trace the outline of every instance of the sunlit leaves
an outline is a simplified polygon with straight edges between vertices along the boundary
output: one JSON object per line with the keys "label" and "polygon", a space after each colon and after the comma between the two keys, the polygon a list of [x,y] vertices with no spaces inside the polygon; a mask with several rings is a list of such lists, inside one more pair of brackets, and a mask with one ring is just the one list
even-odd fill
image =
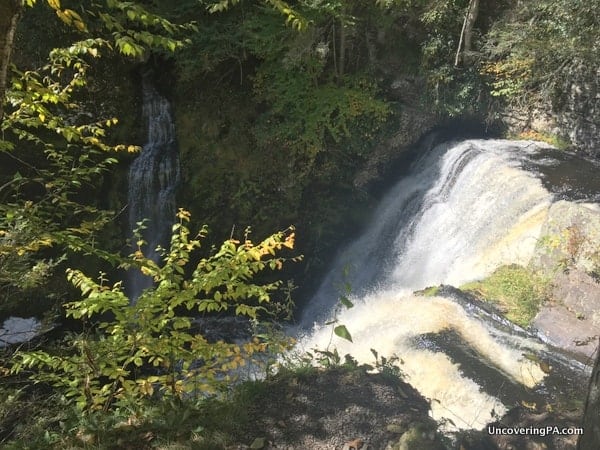
{"label": "sunlit leaves", "polygon": [[69,9],[60,10],[62,9],[56,9],[56,14],[59,18],[61,20],[68,25],[75,27],[78,30],[82,32],[87,32],[87,26],[84,22],[81,16],[73,10]]}
{"label": "sunlit leaves", "polygon": [[599,63],[597,37],[600,32],[597,18],[600,13],[600,1],[596,0],[583,1],[577,0],[544,0],[540,1],[519,3],[512,11],[511,15],[496,21],[488,33],[484,49],[489,61],[484,69],[490,80],[494,95],[504,97],[510,101],[531,105],[535,98],[555,99],[563,94],[564,88],[556,85],[566,76],[573,77],[568,72],[576,65],[576,61],[583,61],[590,66],[590,74]]}
{"label": "sunlit leaves", "polygon": [[[72,9],[62,8],[60,0],[47,0],[48,6],[54,10],[58,18],[64,23],[82,33],[89,33],[88,24],[94,22],[93,28],[97,28],[97,20],[101,23],[105,30],[109,32],[116,48],[126,56],[137,58],[142,56],[149,50],[161,50],[171,52],[181,48],[185,43],[184,33],[196,30],[194,23],[176,24],[159,15],[154,13],[140,2],[111,0],[107,1],[105,5],[98,3],[90,7],[81,5],[81,14]],[[37,2],[33,0],[28,0],[24,3],[28,6],[32,6]],[[92,50],[92,54],[96,51]]]}
{"label": "sunlit leaves", "polygon": [[186,41],[183,36],[187,33],[196,30],[194,23],[178,24],[173,23],[161,16],[153,13],[140,3],[114,0],[108,0],[107,5],[107,10],[93,13],[101,20],[105,28],[112,33],[116,47],[125,55],[136,58],[144,55],[148,49],[172,52],[183,47]]}
{"label": "sunlit leaves", "polygon": [[[242,344],[208,341],[202,334],[194,333],[192,318],[178,314],[178,308],[183,305],[200,312],[231,311],[235,314],[256,320],[270,312],[267,307],[272,293],[280,282],[260,283],[251,281],[269,266],[270,261],[285,262],[284,258],[274,256],[278,252],[294,248],[294,235],[291,229],[271,236],[256,245],[246,238],[244,242],[229,239],[213,255],[201,260],[193,270],[178,270],[188,268],[192,252],[200,247],[200,239],[191,237],[186,225],[190,218],[188,211],[179,210],[169,249],[163,252],[162,265],[144,257],[142,250],[137,250],[123,266],[141,268],[154,278],[155,286],[143,292],[133,305],[124,294],[120,282],[110,285],[103,273],[97,281],[76,270],[68,270],[67,278],[82,293],[82,299],[65,305],[67,316],[85,322],[99,314],[108,314],[110,321],[100,319],[97,332],[73,337],[71,344],[73,352],[54,356],[44,352],[25,352],[17,354],[12,370],[34,369],[34,380],[50,382],[82,409],[107,409],[126,401],[135,401],[159,391],[164,396],[178,397],[202,389],[203,393],[215,392],[220,384],[228,382],[232,371],[244,365],[256,355],[280,351],[289,344],[288,340],[268,339],[263,333]],[[145,366],[161,368],[158,373],[140,372],[136,370]]]}
{"label": "sunlit leaves", "polygon": [[[138,58],[148,50],[172,51],[183,46],[182,34],[192,29],[192,25],[178,25],[148,11],[141,3],[113,1],[92,4],[84,3],[76,10],[65,8],[65,3],[58,0],[40,2],[55,11],[58,18],[69,26],[80,39],[51,50],[46,63],[36,70],[15,71],[6,93],[6,104],[1,125],[0,151],[7,153],[19,172],[19,177],[4,183],[0,192],[0,233],[3,237],[0,259],[0,282],[16,285],[9,274],[22,272],[28,266],[37,268],[36,253],[51,246],[87,254],[94,254],[115,264],[119,256],[98,248],[95,239],[98,232],[107,222],[111,213],[82,202],[80,194],[82,189],[93,189],[101,183],[103,175],[118,161],[105,152],[138,152],[139,146],[109,143],[107,129],[117,124],[117,118],[96,117],[78,101],[86,87],[92,62],[104,53],[119,52],[127,57]],[[33,7],[36,1],[26,0],[24,6]],[[89,36],[89,29],[96,31],[98,36]]]}
{"label": "sunlit leaves", "polygon": [[211,4],[207,6],[208,11],[212,13],[222,12],[226,10],[231,6],[235,5],[240,2],[238,1],[240,0],[221,0],[219,1]]}
{"label": "sunlit leaves", "polygon": [[[305,30],[308,26],[308,20],[286,2],[282,0],[265,0],[266,3],[275,10],[282,14],[285,18],[285,23],[295,29],[299,31]],[[231,7],[239,3],[239,0],[219,0],[218,2],[207,4],[207,10],[212,13],[217,13],[226,11]]]}
{"label": "sunlit leaves", "polygon": [[267,146],[276,143],[292,151],[293,155],[301,156],[303,160],[313,161],[317,154],[324,149],[328,140],[339,142],[366,126],[373,132],[384,123],[390,112],[389,105],[375,97],[375,90],[373,85],[362,79],[348,77],[347,82],[341,85],[331,82],[317,84],[308,70],[285,69],[276,64],[264,64],[255,76],[255,90],[259,98],[263,99],[272,105],[271,110],[264,115],[256,130],[256,135],[258,142]]}
{"label": "sunlit leaves", "polygon": [[282,14],[286,17],[286,24],[287,24],[298,30],[303,30],[307,28],[308,24],[307,20],[303,17],[296,11],[290,7],[290,6],[287,2],[280,0],[266,0],[271,6]]}
{"label": "sunlit leaves", "polygon": [[492,89],[490,92],[492,96],[513,97],[522,94],[531,79],[534,62],[533,58],[527,58],[523,59],[515,58],[488,63],[483,66],[482,72],[490,77],[490,81]]}

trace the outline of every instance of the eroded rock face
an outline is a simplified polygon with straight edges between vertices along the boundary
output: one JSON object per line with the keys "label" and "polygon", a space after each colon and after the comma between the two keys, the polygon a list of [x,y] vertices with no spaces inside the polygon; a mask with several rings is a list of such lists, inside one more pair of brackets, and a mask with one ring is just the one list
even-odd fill
{"label": "eroded rock face", "polygon": [[586,152],[595,156],[600,156],[600,148],[598,144],[598,137],[600,130],[600,68],[591,66],[584,61],[576,61],[564,69],[563,80],[559,90],[560,94],[553,104],[555,111],[556,121],[565,132],[572,143]]}
{"label": "eroded rock face", "polygon": [[12,344],[26,342],[34,338],[39,333],[41,326],[40,322],[34,318],[9,317],[9,318],[5,320],[0,330],[0,348]]}
{"label": "eroded rock face", "polygon": [[553,292],[553,296],[562,300],[563,305],[570,311],[575,313],[578,319],[583,320],[588,320],[595,326],[600,327],[600,309],[598,308],[600,301],[600,285],[595,278],[580,270],[572,270],[565,273],[563,272],[555,277]]}
{"label": "eroded rock face", "polygon": [[600,208],[596,205],[580,204],[558,201],[551,207],[541,233],[544,238],[540,241],[531,264],[552,280],[551,297],[553,301],[543,306],[533,322],[533,326],[538,329],[540,337],[551,344],[586,358],[591,357],[596,349],[600,332],[600,286],[596,273],[599,263],[598,252],[600,248]]}
{"label": "eroded rock face", "polygon": [[576,147],[585,153],[596,158],[600,157],[600,147],[597,142],[600,131],[600,69],[592,66],[584,61],[575,61],[555,76],[555,83],[552,98],[535,105],[529,105],[523,108],[509,108],[502,113],[502,122],[508,127],[511,132],[518,133],[530,130],[546,134],[556,135],[566,138]]}
{"label": "eroded rock face", "polygon": [[561,305],[555,305],[551,306],[545,305],[540,311],[533,321],[533,327],[538,330],[538,336],[544,341],[549,344],[563,349],[569,352],[577,355],[585,361],[593,357],[597,344],[597,339],[599,335],[599,328],[586,319],[579,319],[572,311]]}
{"label": "eroded rock face", "polygon": [[554,276],[558,271],[577,270],[590,273],[597,269],[600,259],[600,206],[595,204],[578,203],[563,201],[558,201],[551,206],[540,234],[542,238],[539,242],[531,264],[536,268],[540,269],[548,275]]}
{"label": "eroded rock face", "polygon": [[374,148],[364,166],[357,174],[354,179],[354,186],[360,189],[368,187],[370,183],[380,180],[385,174],[391,163],[396,160],[436,126],[440,124],[440,118],[434,113],[432,109],[420,104],[419,97],[424,88],[424,79],[406,76],[392,82],[388,90],[387,96],[399,105],[397,128],[394,134]]}

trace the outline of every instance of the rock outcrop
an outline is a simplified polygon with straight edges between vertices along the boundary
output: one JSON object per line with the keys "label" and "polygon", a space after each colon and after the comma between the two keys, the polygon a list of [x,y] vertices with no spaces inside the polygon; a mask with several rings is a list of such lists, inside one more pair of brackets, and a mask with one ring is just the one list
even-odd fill
{"label": "rock outcrop", "polygon": [[510,107],[503,111],[501,120],[510,131],[516,134],[526,131],[533,131],[538,133],[554,135],[566,139],[579,150],[595,158],[600,157],[600,146],[598,146],[598,138],[600,131],[600,68],[592,67],[589,62],[581,61],[574,61],[556,74],[552,94],[537,104],[520,107]]}
{"label": "rock outcrop", "polygon": [[544,237],[538,246],[532,262],[532,266],[540,270],[552,280],[551,296],[553,301],[544,305],[533,321],[533,325],[539,332],[539,336],[548,343],[578,355],[584,358],[592,357],[596,350],[600,333],[600,287],[596,272],[600,266],[600,209],[597,205],[581,204],[559,201],[551,207],[541,233]]}
{"label": "rock outcrop", "polygon": [[572,143],[587,153],[596,157],[600,157],[600,148],[597,143],[600,130],[600,68],[591,66],[589,62],[581,61],[576,61],[563,70],[562,82],[558,87],[559,94],[553,103],[553,110],[557,122]]}
{"label": "rock outcrop", "polygon": [[373,149],[364,165],[354,178],[354,186],[359,189],[363,189],[374,182],[380,181],[387,175],[390,164],[397,160],[412,149],[420,139],[429,134],[435,127],[440,125],[440,118],[432,109],[421,104],[420,94],[423,90],[425,81],[421,78],[405,76],[397,79],[391,83],[386,96],[398,106],[395,132],[384,140]]}

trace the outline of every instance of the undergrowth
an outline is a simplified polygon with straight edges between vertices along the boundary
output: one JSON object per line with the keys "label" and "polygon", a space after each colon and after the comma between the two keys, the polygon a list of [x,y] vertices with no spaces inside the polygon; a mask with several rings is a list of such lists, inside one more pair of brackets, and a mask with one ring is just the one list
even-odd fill
{"label": "undergrowth", "polygon": [[191,400],[158,399],[142,401],[129,407],[106,412],[98,411],[82,414],[54,393],[17,392],[2,388],[0,395],[2,402],[0,406],[0,447],[7,449],[41,449],[54,448],[59,449],[72,448],[103,449],[190,448],[204,450],[225,449],[234,442],[245,442],[251,434],[249,427],[251,406],[259,396],[264,395],[264,384],[259,382],[250,382],[240,385],[224,396]]}
{"label": "undergrowth", "polygon": [[[348,355],[341,362],[325,367],[319,365],[317,357],[310,362],[306,359],[288,360],[275,375],[267,375],[265,379],[248,381],[231,386],[217,395],[196,398],[154,397],[139,399],[134,403],[104,411],[100,410],[83,413],[65,398],[48,386],[38,385],[35,389],[28,385],[21,389],[0,386],[0,447],[8,449],[155,449],[179,449],[224,450],[240,444],[251,445],[257,440],[255,426],[257,410],[266,398],[273,397],[276,389],[293,392],[298,383],[312,383],[328,372],[343,382],[350,383],[363,378],[367,372],[376,372],[390,383],[400,382],[402,375],[398,358],[384,358],[373,350],[374,363],[360,365]],[[22,381],[13,376],[10,381],[18,384]]]}

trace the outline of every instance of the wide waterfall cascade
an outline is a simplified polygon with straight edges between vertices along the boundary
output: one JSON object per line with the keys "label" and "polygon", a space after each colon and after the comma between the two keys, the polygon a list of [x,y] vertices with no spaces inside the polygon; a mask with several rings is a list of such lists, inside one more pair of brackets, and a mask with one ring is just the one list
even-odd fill
{"label": "wide waterfall cascade", "polygon": [[532,174],[520,168],[528,155],[540,149],[530,142],[494,140],[484,141],[471,140],[456,144],[443,144],[434,148],[415,163],[409,175],[396,184],[381,202],[374,215],[374,220],[361,237],[340,254],[316,294],[304,310],[301,325],[309,328],[314,321],[327,318],[339,295],[339,288],[344,282],[341,275],[345,273],[355,295],[361,295],[380,287],[391,287],[412,291],[439,284],[459,285],[486,276],[501,264],[517,263],[526,264],[532,255],[540,230],[553,197]]}
{"label": "wide waterfall cascade", "polygon": [[[147,140],[137,158],[132,162],[129,172],[128,204],[130,230],[136,229],[140,221],[145,220],[145,228],[142,235],[146,242],[145,251],[146,256],[158,262],[160,256],[156,250],[158,246],[164,247],[168,244],[176,210],[176,191],[180,177],[180,166],[173,119],[169,102],[156,91],[146,75],[143,80],[143,106],[142,115],[147,125]],[[131,271],[128,278],[127,289],[129,297],[135,300],[145,288],[151,286],[151,280],[140,273]]]}
{"label": "wide waterfall cascade", "polygon": [[[482,320],[450,297],[423,297],[412,294],[416,290],[442,284],[458,286],[466,282],[487,276],[500,265],[515,263],[526,265],[532,256],[544,221],[554,198],[534,175],[523,168],[530,157],[541,150],[540,144],[522,141],[486,140],[471,140],[458,143],[441,144],[425,154],[413,166],[409,175],[398,182],[385,197],[374,215],[374,221],[358,239],[339,255],[319,290],[303,311],[300,326],[306,335],[298,341],[301,349],[326,348],[332,341],[331,326],[322,325],[332,317],[343,283],[351,284],[354,308],[337,312],[336,318],[352,333],[354,344],[334,337],[333,343],[341,355],[349,353],[360,362],[373,363],[372,349],[385,356],[396,354],[404,361],[401,367],[409,382],[430,400],[434,419],[449,419],[455,428],[481,428],[507,409],[504,403],[514,401],[544,380],[546,375],[535,362],[524,356],[547,351],[542,343],[524,333],[510,333]],[[465,375],[466,369],[441,345],[431,345],[428,337],[449,334],[456,336],[469,354],[474,353],[507,382],[491,388],[472,375]]]}

